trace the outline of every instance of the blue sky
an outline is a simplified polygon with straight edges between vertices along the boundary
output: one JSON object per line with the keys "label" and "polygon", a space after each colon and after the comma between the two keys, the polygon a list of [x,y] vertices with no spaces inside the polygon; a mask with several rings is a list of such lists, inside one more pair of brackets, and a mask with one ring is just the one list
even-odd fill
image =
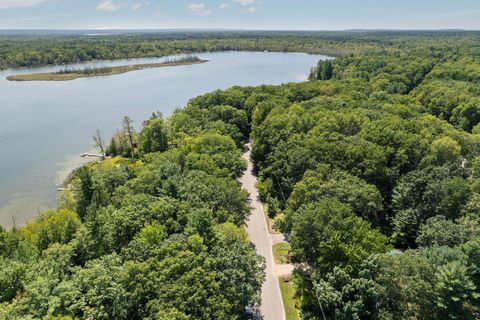
{"label": "blue sky", "polygon": [[230,28],[253,29],[303,29],[326,30],[361,29],[432,29],[449,28],[480,29],[480,0],[0,0],[0,29],[93,29],[144,28]]}

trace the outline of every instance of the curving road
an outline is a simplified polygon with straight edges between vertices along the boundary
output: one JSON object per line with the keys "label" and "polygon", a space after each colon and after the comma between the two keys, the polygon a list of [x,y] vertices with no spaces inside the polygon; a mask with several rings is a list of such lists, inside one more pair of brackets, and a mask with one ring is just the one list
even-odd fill
{"label": "curving road", "polygon": [[275,266],[272,250],[273,241],[268,229],[261,202],[259,200],[259,195],[255,185],[257,181],[253,173],[253,166],[250,159],[250,145],[245,146],[248,151],[243,154],[243,158],[247,161],[248,167],[244,174],[240,180],[244,189],[248,191],[251,199],[252,213],[247,223],[247,232],[251,241],[256,247],[256,251],[266,259],[266,279],[263,285],[261,294],[262,302],[260,307],[264,320],[285,320],[285,313],[277,276],[279,266]]}

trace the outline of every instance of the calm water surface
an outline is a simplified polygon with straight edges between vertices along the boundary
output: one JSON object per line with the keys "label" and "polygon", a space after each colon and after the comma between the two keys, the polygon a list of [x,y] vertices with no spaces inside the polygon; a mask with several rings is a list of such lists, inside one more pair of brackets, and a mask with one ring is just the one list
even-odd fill
{"label": "calm water surface", "polygon": [[[56,206],[57,188],[71,170],[82,164],[81,153],[92,151],[92,137],[95,129],[101,129],[106,141],[119,126],[123,116],[128,115],[134,120],[137,127],[156,110],[168,116],[178,107],[184,106],[190,98],[216,89],[239,85],[277,84],[305,80],[309,69],[320,59],[326,57],[302,54],[231,52],[199,54],[201,58],[211,60],[206,64],[142,70],[114,76],[87,78],[64,82],[11,82],[4,79],[11,74],[54,71],[61,67],[40,68],[25,70],[7,70],[0,73],[0,225],[11,226],[14,220],[17,224],[23,224],[41,211]],[[95,64],[107,66],[156,62],[164,59],[133,59],[113,62],[100,62]]]}

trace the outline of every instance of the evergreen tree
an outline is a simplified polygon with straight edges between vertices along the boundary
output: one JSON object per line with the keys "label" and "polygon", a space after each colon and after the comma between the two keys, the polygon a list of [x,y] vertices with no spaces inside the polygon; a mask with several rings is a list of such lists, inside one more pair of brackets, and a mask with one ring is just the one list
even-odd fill
{"label": "evergreen tree", "polygon": [[87,209],[91,202],[94,193],[93,186],[92,174],[91,170],[84,166],[79,168],[77,172],[77,176],[79,180],[79,186],[77,190],[77,206],[76,211],[79,216],[83,219],[87,213]]}
{"label": "evergreen tree", "polygon": [[112,136],[109,146],[107,150],[107,154],[114,157],[118,155],[118,150],[116,142],[114,137]]}
{"label": "evergreen tree", "polygon": [[333,65],[331,61],[329,60],[320,60],[316,67],[312,70],[312,72],[310,76],[310,80],[330,80],[333,76]]}

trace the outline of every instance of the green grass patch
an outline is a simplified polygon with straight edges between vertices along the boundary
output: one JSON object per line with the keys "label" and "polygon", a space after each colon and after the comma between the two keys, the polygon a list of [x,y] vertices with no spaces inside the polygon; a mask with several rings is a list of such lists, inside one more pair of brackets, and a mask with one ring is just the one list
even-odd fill
{"label": "green grass patch", "polygon": [[286,320],[300,320],[299,313],[296,307],[296,300],[295,293],[291,276],[287,276],[278,278],[285,311],[286,316]]}
{"label": "green grass patch", "polygon": [[290,247],[291,246],[287,243],[280,243],[273,245],[272,249],[276,264],[288,264],[290,261],[289,253]]}

